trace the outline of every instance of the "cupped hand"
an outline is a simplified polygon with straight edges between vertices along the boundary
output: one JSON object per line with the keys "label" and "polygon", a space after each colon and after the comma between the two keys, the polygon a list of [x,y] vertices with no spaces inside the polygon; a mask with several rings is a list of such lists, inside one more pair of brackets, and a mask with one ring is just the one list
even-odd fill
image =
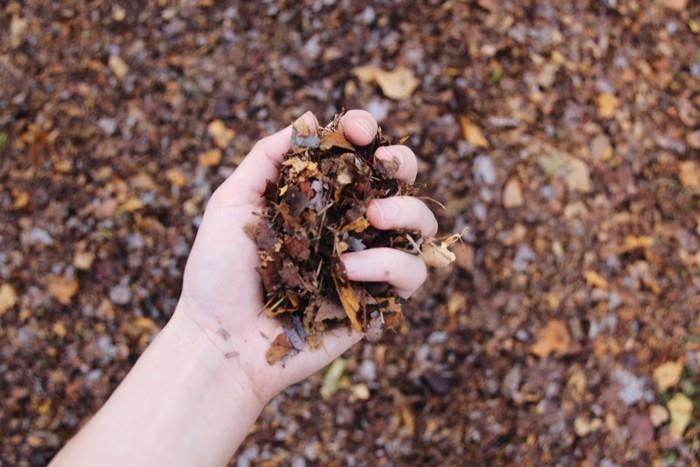
{"label": "cupped hand", "polygon": [[[244,232],[244,227],[259,220],[257,215],[264,207],[261,195],[268,181],[276,178],[284,155],[291,147],[292,127],[288,127],[258,141],[237,169],[213,194],[207,206],[185,269],[183,289],[173,320],[197,333],[204,333],[211,344],[211,359],[225,359],[238,378],[243,378],[262,404],[288,386],[305,378],[322,368],[363,337],[359,332],[336,330],[326,334],[319,350],[307,349],[289,358],[284,364],[268,365],[265,354],[275,336],[283,331],[280,324],[263,313],[263,292],[257,268],[259,261],[255,244]],[[376,248],[342,255],[349,280],[389,282],[401,297],[408,298],[426,279],[426,267],[420,257],[389,248]],[[403,229],[421,231],[424,236],[435,236],[438,222],[424,203],[414,197],[393,197],[369,202],[366,215],[371,225],[379,229]],[[350,110],[341,118],[341,126],[347,139],[357,146],[369,145],[377,134],[377,122],[367,111]],[[417,174],[417,161],[413,152],[404,145],[378,147],[375,158],[398,163],[396,177],[412,184]],[[310,128],[316,129],[319,121],[308,111],[302,117]]]}

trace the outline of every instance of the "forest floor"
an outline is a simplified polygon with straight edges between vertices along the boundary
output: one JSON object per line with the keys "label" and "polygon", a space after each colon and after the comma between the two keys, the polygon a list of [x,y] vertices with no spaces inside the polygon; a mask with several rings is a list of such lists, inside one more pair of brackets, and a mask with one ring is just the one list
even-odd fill
{"label": "forest floor", "polygon": [[446,205],[437,212],[443,234],[468,228],[454,267],[436,272],[405,309],[407,323],[378,343],[363,342],[349,351],[331,373],[320,373],[278,396],[265,410],[234,462],[245,465],[697,465],[700,449],[700,3],[691,0],[542,2],[480,0],[465,2],[317,2],[139,1],[4,1],[0,13],[0,465],[43,465],[103,402],[171,314],[178,297],[183,267],[208,197],[260,137],[286,125],[308,108],[325,122],[343,108],[367,108],[394,139],[405,136],[421,160],[419,182],[426,194]]}

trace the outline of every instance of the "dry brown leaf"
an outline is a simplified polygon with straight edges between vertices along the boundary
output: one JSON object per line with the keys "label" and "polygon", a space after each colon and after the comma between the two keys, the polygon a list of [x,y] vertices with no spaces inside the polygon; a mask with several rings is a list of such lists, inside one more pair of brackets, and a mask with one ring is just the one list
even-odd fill
{"label": "dry brown leaf", "polygon": [[680,381],[683,369],[684,361],[680,360],[678,361],[670,361],[662,364],[655,368],[653,372],[653,378],[659,391],[664,391],[672,387],[677,385]]}
{"label": "dry brown leaf", "polygon": [[681,185],[685,188],[691,188],[700,189],[700,165],[695,162],[696,161],[684,161],[679,163],[679,178]]}
{"label": "dry brown leaf", "polygon": [[217,119],[210,122],[207,128],[209,134],[212,138],[217,146],[222,149],[226,148],[231,142],[235,136],[235,132],[231,129],[226,126],[223,121]]}
{"label": "dry brown leaf", "polygon": [[166,171],[166,178],[170,183],[172,185],[179,188],[184,186],[186,183],[186,178],[183,172],[176,168],[171,168]]}
{"label": "dry brown leaf", "polygon": [[464,139],[472,146],[485,148],[489,147],[489,143],[483,134],[480,128],[467,117],[463,115],[460,118],[460,122]]}
{"label": "dry brown leaf", "polygon": [[348,150],[354,152],[355,148],[345,137],[341,131],[331,131],[333,132],[326,133],[321,136],[319,148],[322,150],[328,150],[334,147]]}
{"label": "dry brown leaf", "polygon": [[400,100],[410,97],[420,83],[411,70],[404,67],[398,67],[391,71],[387,71],[380,68],[369,66],[363,66],[354,70],[355,75],[363,82],[376,82],[379,86],[386,97],[396,100]]}
{"label": "dry brown leaf", "polygon": [[271,365],[281,360],[294,350],[294,348],[289,338],[286,333],[280,333],[275,338],[266,352],[266,361]]}
{"label": "dry brown leaf", "polygon": [[87,270],[91,267],[95,257],[94,253],[82,251],[77,251],[74,256],[73,260],[73,264],[77,269],[82,270]]}
{"label": "dry brown leaf", "polygon": [[663,0],[663,4],[666,8],[677,11],[683,11],[687,8],[688,0]]}
{"label": "dry brown leaf", "polygon": [[14,307],[17,302],[17,295],[13,287],[9,284],[3,284],[0,288],[0,316],[6,312],[13,307]]}
{"label": "dry brown leaf", "polygon": [[21,209],[27,206],[29,199],[29,195],[27,192],[18,190],[16,189],[12,189],[12,193],[14,200],[12,206],[13,209]]}
{"label": "dry brown leaf", "polygon": [[601,428],[602,424],[602,420],[597,418],[590,420],[584,417],[579,416],[575,418],[574,423],[574,427],[575,431],[578,436],[583,437],[596,431]]}
{"label": "dry brown leaf", "polygon": [[351,286],[344,284],[339,280],[334,277],[337,293],[344,310],[349,319],[353,329],[358,332],[362,332],[362,327],[357,317],[357,313],[360,307],[359,301],[356,292]]}
{"label": "dry brown leaf", "polygon": [[198,156],[198,165],[206,167],[212,167],[217,166],[221,163],[222,156],[221,149],[216,148],[205,151]]}
{"label": "dry brown leaf", "polygon": [[649,412],[649,417],[651,422],[654,427],[657,427],[668,421],[669,415],[667,410],[662,405],[655,404],[650,407]]}
{"label": "dry brown leaf", "polygon": [[585,270],[584,273],[584,277],[589,287],[595,287],[604,290],[608,288],[608,281],[594,270]]}
{"label": "dry brown leaf", "polygon": [[619,105],[619,99],[614,95],[610,93],[602,93],[597,97],[596,102],[597,106],[598,116],[605,119],[612,118],[617,110]]}
{"label": "dry brown leaf", "polygon": [[119,214],[127,212],[133,212],[140,209],[144,206],[143,202],[137,197],[132,197],[120,205],[116,210],[116,214]]}
{"label": "dry brown leaf", "polygon": [[342,308],[338,304],[333,302],[329,300],[324,300],[319,307],[315,317],[315,321],[334,320],[341,320],[347,316]]}
{"label": "dry brown leaf", "polygon": [[370,224],[366,217],[362,216],[348,224],[344,226],[341,230],[341,232],[351,232],[360,233],[366,230],[370,225]]}
{"label": "dry brown leaf", "polygon": [[688,397],[681,393],[677,393],[667,404],[670,415],[671,422],[670,425],[670,431],[673,437],[677,439],[681,439],[686,428],[692,419],[693,403]]}
{"label": "dry brown leaf", "polygon": [[47,289],[50,295],[56,299],[60,303],[64,305],[70,304],[72,298],[78,290],[79,284],[76,278],[57,275],[49,275],[48,278]]}
{"label": "dry brown leaf", "polygon": [[524,200],[521,186],[519,181],[516,177],[512,177],[512,178],[508,180],[503,191],[502,200],[503,204],[505,208],[510,208],[522,206],[524,204]]}
{"label": "dry brown leaf", "polygon": [[426,265],[437,268],[443,268],[448,266],[456,260],[456,255],[449,249],[451,245],[461,238],[461,234],[454,234],[443,240],[438,245],[437,240],[432,239],[423,243],[420,250],[420,254]]}
{"label": "dry brown leaf", "polygon": [[122,79],[128,74],[129,70],[128,66],[119,56],[115,55],[110,55],[108,61],[108,65],[111,70],[117,78]]}
{"label": "dry brown leaf", "polygon": [[547,357],[551,354],[564,355],[568,350],[571,342],[571,338],[568,330],[566,326],[562,321],[554,319],[549,321],[537,334],[537,340],[531,348],[531,352],[542,358]]}
{"label": "dry brown leaf", "polygon": [[629,252],[641,248],[648,248],[654,245],[654,238],[650,236],[626,236],[623,245],[617,250],[621,253]]}
{"label": "dry brown leaf", "polygon": [[538,164],[547,174],[562,177],[570,190],[587,193],[591,191],[590,169],[585,162],[555,148],[545,148],[546,153],[541,155],[538,159]]}

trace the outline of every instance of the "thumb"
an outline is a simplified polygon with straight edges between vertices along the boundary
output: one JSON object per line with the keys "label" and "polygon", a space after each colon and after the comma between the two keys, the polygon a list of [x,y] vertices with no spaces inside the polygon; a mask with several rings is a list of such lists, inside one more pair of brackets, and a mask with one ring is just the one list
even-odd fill
{"label": "thumb", "polygon": [[[234,172],[219,188],[221,199],[225,202],[235,201],[259,205],[263,202],[261,196],[265,189],[268,180],[274,181],[278,174],[284,154],[288,152],[291,147],[292,133],[292,124],[283,129],[259,140]],[[318,127],[318,121],[311,111],[307,111],[301,117],[314,132]]]}

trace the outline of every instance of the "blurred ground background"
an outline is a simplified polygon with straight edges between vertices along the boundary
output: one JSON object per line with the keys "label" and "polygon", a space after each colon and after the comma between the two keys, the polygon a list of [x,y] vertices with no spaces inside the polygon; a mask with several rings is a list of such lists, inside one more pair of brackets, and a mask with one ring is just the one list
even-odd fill
{"label": "blurred ground background", "polygon": [[455,267],[434,273],[418,297],[407,306],[408,324],[378,344],[360,343],[337,365],[340,375],[318,374],[272,401],[234,461],[241,465],[616,465],[698,465],[700,428],[700,4],[694,0],[545,2],[525,1],[411,2],[289,1],[43,1],[3,2],[0,17],[0,465],[43,465],[107,397],[171,313],[178,296],[183,266],[208,195],[237,165],[256,139],[285,125],[308,108],[326,121],[342,108],[368,108],[393,137],[407,136],[420,159],[424,192],[447,206],[437,210],[443,232],[468,230]]}

